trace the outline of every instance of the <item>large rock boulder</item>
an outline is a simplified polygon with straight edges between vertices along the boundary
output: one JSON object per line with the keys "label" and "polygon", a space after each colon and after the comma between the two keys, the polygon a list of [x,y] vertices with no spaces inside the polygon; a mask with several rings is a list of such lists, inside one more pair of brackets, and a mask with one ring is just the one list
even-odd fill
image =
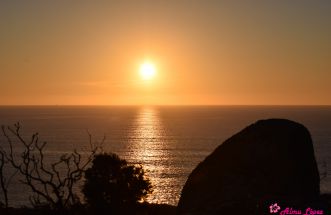
{"label": "large rock boulder", "polygon": [[190,175],[182,191],[182,194],[178,206],[178,214],[256,214],[259,210],[263,215],[267,211],[269,202],[284,202],[288,206],[313,201],[318,198],[320,192],[319,181],[319,174],[314,154],[312,140],[309,131],[302,125],[295,122],[283,119],[271,119],[259,121],[247,127],[227,140],[194,169]]}

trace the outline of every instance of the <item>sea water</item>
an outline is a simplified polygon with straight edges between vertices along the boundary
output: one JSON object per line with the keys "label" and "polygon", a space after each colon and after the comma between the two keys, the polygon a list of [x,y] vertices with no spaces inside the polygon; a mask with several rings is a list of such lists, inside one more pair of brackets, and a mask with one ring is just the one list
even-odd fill
{"label": "sea water", "polygon": [[[275,118],[284,118],[293,120],[303,124],[308,128],[312,135],[315,153],[321,177],[321,192],[331,192],[331,106],[2,106],[0,110],[0,124],[10,126],[19,121],[21,125],[21,131],[24,138],[29,139],[33,133],[38,132],[41,141],[48,141],[44,152],[48,160],[56,160],[63,154],[71,152],[75,149],[85,153],[89,145],[89,134],[91,134],[93,142],[99,142],[106,137],[103,147],[104,151],[116,153],[121,157],[133,164],[142,164],[147,176],[151,180],[154,190],[147,200],[154,203],[163,203],[176,205],[180,197],[181,190],[186,181],[188,176],[195,166],[200,162],[225,140],[248,125],[260,119]],[[14,206],[30,204],[28,200],[31,191],[17,180],[12,180],[9,186],[9,192],[10,204]],[[6,140],[1,133],[0,138],[0,145],[6,146]],[[82,187],[78,187],[76,192]]]}

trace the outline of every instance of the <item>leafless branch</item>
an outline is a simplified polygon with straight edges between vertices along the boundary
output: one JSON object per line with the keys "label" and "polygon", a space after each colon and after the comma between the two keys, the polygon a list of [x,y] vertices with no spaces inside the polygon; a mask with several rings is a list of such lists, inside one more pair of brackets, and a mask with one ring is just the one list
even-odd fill
{"label": "leafless branch", "polygon": [[[92,136],[88,132],[90,149],[87,158],[83,159],[81,154],[76,150],[71,153],[62,155],[59,159],[60,160],[50,163],[47,167],[45,159],[44,152],[47,142],[39,143],[39,133],[34,133],[29,141],[22,137],[20,131],[21,126],[18,122],[12,127],[6,127],[2,126],[2,132],[7,141],[9,147],[7,151],[0,147],[0,184],[5,196],[5,203],[8,205],[7,191],[3,174],[3,169],[5,161],[6,161],[23,176],[21,182],[27,185],[32,191],[34,195],[30,197],[30,201],[34,206],[41,203],[42,200],[54,208],[62,208],[67,207],[77,202],[77,199],[73,189],[75,184],[81,179],[85,170],[91,162],[96,153],[102,150],[101,146],[105,140],[105,137],[100,143],[96,144],[92,143]],[[14,154],[14,144],[19,144],[24,147],[20,155]],[[13,139],[19,140],[14,143]]]}

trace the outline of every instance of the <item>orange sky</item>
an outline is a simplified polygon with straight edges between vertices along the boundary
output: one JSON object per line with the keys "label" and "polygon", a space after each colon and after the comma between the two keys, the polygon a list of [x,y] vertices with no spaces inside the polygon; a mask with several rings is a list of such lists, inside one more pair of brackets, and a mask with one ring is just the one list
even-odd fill
{"label": "orange sky", "polygon": [[[0,105],[138,105],[142,104],[183,105],[231,105],[235,104],[248,105],[260,104],[265,105],[331,105],[331,1],[229,1],[168,0],[164,1],[151,0],[131,1],[46,1],[38,0],[28,1],[6,0],[0,2]],[[154,79],[146,81],[139,77],[139,67],[147,58],[157,66],[157,74]]]}

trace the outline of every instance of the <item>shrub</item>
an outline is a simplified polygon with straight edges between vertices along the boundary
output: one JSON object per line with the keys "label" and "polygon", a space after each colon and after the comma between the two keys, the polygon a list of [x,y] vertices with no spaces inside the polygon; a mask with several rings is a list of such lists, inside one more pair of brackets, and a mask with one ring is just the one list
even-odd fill
{"label": "shrub", "polygon": [[88,205],[93,208],[102,210],[106,208],[114,210],[119,210],[125,208],[131,208],[140,201],[145,199],[152,191],[152,187],[150,181],[144,177],[145,172],[141,166],[129,165],[125,160],[121,159],[115,154],[102,153],[94,156],[91,167],[85,171],[85,183],[83,187],[83,191]]}

